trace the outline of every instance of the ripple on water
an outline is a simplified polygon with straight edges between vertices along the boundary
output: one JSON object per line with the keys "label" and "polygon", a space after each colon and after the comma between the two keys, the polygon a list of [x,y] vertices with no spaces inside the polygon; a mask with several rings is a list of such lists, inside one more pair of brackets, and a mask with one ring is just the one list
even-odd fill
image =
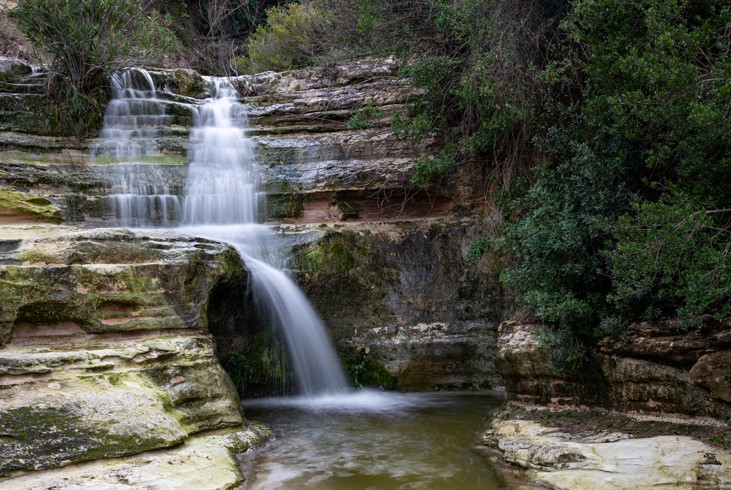
{"label": "ripple on water", "polygon": [[504,401],[499,394],[398,394],[373,391],[355,391],[309,398],[278,398],[244,401],[247,417],[266,422],[275,432],[276,438],[264,447],[241,456],[242,469],[247,478],[244,490],[308,489],[329,490],[397,489],[460,490],[508,488],[497,472],[475,448],[476,436],[485,428],[490,410]]}

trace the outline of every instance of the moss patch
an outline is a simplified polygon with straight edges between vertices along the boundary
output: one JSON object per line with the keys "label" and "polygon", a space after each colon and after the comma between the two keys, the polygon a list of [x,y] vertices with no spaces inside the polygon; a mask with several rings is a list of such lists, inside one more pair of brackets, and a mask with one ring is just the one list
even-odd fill
{"label": "moss patch", "polygon": [[364,347],[359,347],[357,356],[345,362],[345,370],[353,385],[359,388],[381,388],[391,390],[398,388],[398,380],[393,376],[387,372],[385,368],[369,357],[369,349]]}
{"label": "moss patch", "polygon": [[293,384],[293,374],[288,368],[286,353],[281,340],[270,330],[254,336],[250,342],[232,351],[223,362],[223,366],[231,378],[239,393],[248,397],[252,397],[286,393],[287,387]]}
{"label": "moss patch", "polygon": [[347,231],[328,231],[319,241],[295,248],[293,252],[292,268],[299,271],[298,280],[307,295],[326,322],[335,339],[352,337],[354,326],[372,327],[387,324],[392,318],[392,312],[388,309],[384,300],[387,282],[394,279],[396,272],[385,266],[381,255],[367,234],[363,235]]}
{"label": "moss patch", "polygon": [[0,433],[7,443],[0,444],[0,475],[4,476],[13,471],[50,468],[59,466],[67,462],[78,462],[139,452],[171,445],[171,441],[152,437],[143,439],[133,436],[125,436],[106,431],[98,426],[89,426],[79,415],[64,407],[49,407],[33,406],[4,411],[0,417]]}
{"label": "moss patch", "polygon": [[34,194],[23,192],[8,188],[0,188],[0,217],[5,216],[15,217],[28,219],[32,221],[37,221],[57,223],[61,221],[62,217],[60,209],[48,200],[40,196]]}

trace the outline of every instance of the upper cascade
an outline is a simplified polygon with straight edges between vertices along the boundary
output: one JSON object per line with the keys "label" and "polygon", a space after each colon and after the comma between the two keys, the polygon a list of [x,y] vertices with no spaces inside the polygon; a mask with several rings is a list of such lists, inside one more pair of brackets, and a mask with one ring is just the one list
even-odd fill
{"label": "upper cascade", "polygon": [[104,125],[98,142],[92,146],[92,154],[96,157],[110,157],[119,162],[134,162],[158,152],[157,137],[162,129],[170,125],[171,118],[166,113],[165,106],[159,98],[153,78],[148,71],[140,68],[135,68],[116,72],[111,76],[112,96],[106,108],[103,121]]}

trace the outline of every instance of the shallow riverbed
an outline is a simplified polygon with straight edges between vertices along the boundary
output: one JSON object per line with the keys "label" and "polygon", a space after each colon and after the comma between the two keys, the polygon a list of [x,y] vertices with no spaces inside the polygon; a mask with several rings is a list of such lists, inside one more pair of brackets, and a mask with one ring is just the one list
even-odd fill
{"label": "shallow riverbed", "polygon": [[490,410],[502,403],[503,397],[494,393],[467,394],[462,393],[403,394],[362,391],[342,395],[306,399],[288,398],[244,401],[247,418],[262,421],[275,431],[275,438],[265,446],[241,456],[241,463],[247,481],[242,488],[248,490],[304,489],[333,490],[367,490],[412,489],[445,490],[498,489],[509,488],[496,469],[488,463],[478,447],[478,435],[486,426]]}

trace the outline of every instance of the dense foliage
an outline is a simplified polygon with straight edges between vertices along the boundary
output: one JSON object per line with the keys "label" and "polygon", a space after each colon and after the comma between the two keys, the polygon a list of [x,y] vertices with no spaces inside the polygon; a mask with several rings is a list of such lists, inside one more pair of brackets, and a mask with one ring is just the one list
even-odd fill
{"label": "dense foliage", "polygon": [[[503,232],[510,241],[516,262],[504,275],[524,306],[554,331],[548,344],[571,346],[571,359],[579,360],[581,347],[600,335],[619,332],[628,322],[640,319],[678,318],[691,327],[703,315],[728,316],[731,285],[731,6],[720,0],[576,0],[570,1],[386,0],[358,1],[321,0],[306,3],[325,12],[320,28],[307,30],[305,45],[318,46],[311,56],[290,57],[289,67],[345,56],[389,53],[409,59],[404,73],[426,92],[407,117],[394,120],[394,131],[403,137],[438,136],[443,142],[441,151],[416,163],[414,181],[419,184],[444,178],[465,160],[482,160],[490,175],[488,185],[503,218]],[[469,263],[490,247],[483,237]],[[273,38],[255,40],[260,46],[277,44]],[[269,34],[283,23],[273,16]],[[258,67],[267,66],[267,56],[258,58]]]}
{"label": "dense foliage", "polygon": [[[548,127],[541,144],[556,157],[539,175],[528,195],[535,198],[529,210],[508,227],[524,260],[509,276],[528,306],[543,320],[591,337],[598,327],[640,318],[651,320],[677,315],[690,326],[703,312],[726,316],[731,290],[729,252],[731,213],[731,125],[728,116],[731,106],[731,9],[726,2],[632,0],[614,1],[576,1],[562,21],[563,41],[544,73],[550,81],[547,109],[559,122]],[[564,257],[545,247],[560,238],[566,240]],[[566,201],[557,213],[555,199]],[[568,267],[580,275],[565,274]]]}

